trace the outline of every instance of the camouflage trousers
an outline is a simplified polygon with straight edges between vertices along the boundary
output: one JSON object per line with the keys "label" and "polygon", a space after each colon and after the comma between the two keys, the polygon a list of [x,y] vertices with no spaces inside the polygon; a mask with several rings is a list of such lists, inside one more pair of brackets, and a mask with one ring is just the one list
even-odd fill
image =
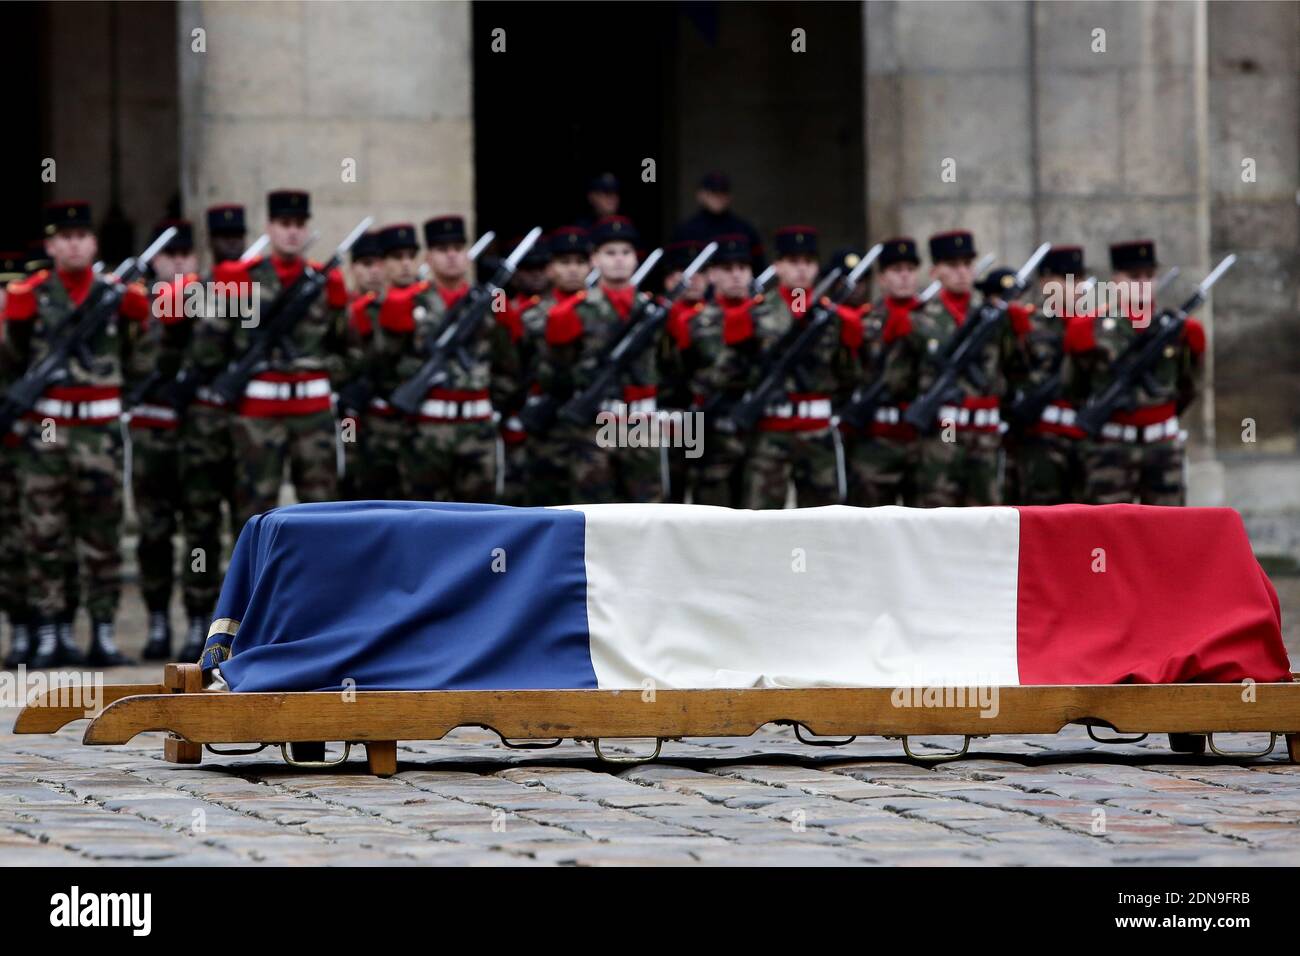
{"label": "camouflage trousers", "polygon": [[183,487],[181,482],[179,437],[176,430],[149,428],[134,428],[130,430],[132,495],[138,526],[137,556],[142,596],[149,611],[166,611],[170,605],[174,582],[175,550],[173,540],[178,528],[178,515],[182,507]]}
{"label": "camouflage trousers", "polygon": [[598,437],[602,431],[562,422],[554,428],[550,437],[561,445],[560,453],[567,466],[572,504],[585,504],[627,502],[642,503],[657,503],[663,501],[662,457],[660,447],[620,447],[615,444],[603,445]]}
{"label": "camouflage trousers", "polygon": [[20,464],[22,453],[20,446],[4,444],[0,438],[0,611],[8,615],[11,621],[25,620],[29,615],[27,600],[25,544],[22,526],[22,510],[20,488]]}
{"label": "camouflage trousers", "polygon": [[917,441],[880,436],[858,435],[850,438],[847,449],[848,467],[848,504],[861,507],[871,507],[911,503],[913,496],[913,478],[919,454]]}
{"label": "camouflage trousers", "polygon": [[299,503],[329,501],[337,499],[337,472],[335,418],[329,410],[309,414],[273,417],[252,417],[237,415],[232,418],[231,430],[234,459],[235,493],[237,505],[236,535],[251,516],[277,508],[286,466]]}
{"label": "camouflage trousers", "polygon": [[540,435],[531,435],[518,447],[522,449],[524,460],[523,467],[525,491],[523,503],[532,506],[552,506],[572,503],[572,496],[568,464],[565,457],[566,445],[561,441],[557,441],[552,434]]}
{"label": "camouflage trousers", "polygon": [[1053,505],[1075,501],[1078,494],[1078,441],[1063,434],[1022,435],[1013,449],[1009,449],[1008,458],[1014,459],[1015,469],[1014,482],[1008,482],[1008,488],[1014,488],[1014,502],[1025,505]]}
{"label": "camouflage trousers", "polygon": [[[410,425],[401,417],[367,414],[358,419],[344,419],[342,432],[345,457],[345,477],[342,486],[342,496],[349,500],[395,500],[401,496],[400,456],[411,430]],[[356,422],[349,432],[348,421]]]}
{"label": "camouflage trousers", "polygon": [[838,464],[832,435],[828,427],[813,431],[760,431],[755,439],[750,456],[745,493],[746,508],[755,509],[777,509],[785,507],[790,482],[794,484],[797,508],[839,504]]}
{"label": "camouflage trousers", "polygon": [[222,506],[224,501],[232,523],[238,512],[234,499],[233,456],[230,413],[223,409],[197,404],[191,406],[181,426],[180,437],[181,449],[182,523],[187,551],[182,570],[184,602],[188,615],[197,616],[210,614],[219,596],[222,577]]}
{"label": "camouflage trousers", "polygon": [[1161,442],[1141,444],[1102,440],[1081,442],[1080,457],[1083,474],[1083,502],[1091,504],[1138,503],[1152,505],[1183,506],[1186,498],[1183,471],[1185,449],[1182,441],[1175,437]]}
{"label": "camouflage trousers", "polygon": [[48,431],[35,427],[28,435],[21,467],[22,530],[27,552],[27,575],[30,607],[45,620],[60,620],[75,609],[69,578],[70,567],[77,569],[84,581],[86,604],[94,621],[113,620],[119,603],[121,579],[120,541],[123,506],[122,467],[122,439],[118,422],[99,425],[52,426]]}
{"label": "camouflage trousers", "polygon": [[492,420],[472,422],[418,422],[402,444],[399,462],[403,498],[414,500],[475,502],[493,502],[496,497],[495,482],[497,466],[497,430]]}
{"label": "camouflage trousers", "polygon": [[719,432],[710,428],[705,431],[702,452],[698,458],[688,461],[691,501],[696,504],[730,507],[741,507],[743,503],[745,469],[752,440],[749,436]]}
{"label": "camouflage trousers", "polygon": [[997,433],[958,428],[953,441],[945,442],[939,434],[919,438],[915,483],[916,489],[915,504],[921,507],[938,507],[996,505],[1002,502],[1000,467],[1001,436]]}

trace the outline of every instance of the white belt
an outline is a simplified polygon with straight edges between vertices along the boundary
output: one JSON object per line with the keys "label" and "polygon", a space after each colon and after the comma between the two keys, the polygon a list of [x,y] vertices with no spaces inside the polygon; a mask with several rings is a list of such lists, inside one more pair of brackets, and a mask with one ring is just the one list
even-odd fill
{"label": "white belt", "polygon": [[486,419],[491,417],[493,410],[491,399],[482,399],[463,401],[436,399],[428,399],[422,403],[419,414],[426,418],[449,419]]}
{"label": "white belt", "polygon": [[657,409],[657,398],[653,396],[636,400],[630,402],[625,402],[617,400],[610,400],[602,402],[600,406],[601,411],[611,412],[618,415],[654,413]]}
{"label": "white belt", "polygon": [[817,399],[813,400],[802,400],[795,403],[787,402],[777,405],[769,406],[764,413],[765,417],[776,418],[822,419],[830,419],[832,411],[832,402],[828,399]]}
{"label": "white belt", "polygon": [[286,401],[291,400],[324,397],[330,395],[331,390],[328,376],[320,378],[293,382],[274,382],[254,379],[248,382],[245,391],[245,397],[249,399]]}
{"label": "white belt", "polygon": [[106,419],[119,417],[122,410],[120,397],[83,402],[74,402],[40,397],[33,405],[33,411],[48,417],[68,419]]}
{"label": "white belt", "polygon": [[1145,443],[1157,442],[1178,434],[1180,428],[1177,414],[1163,421],[1144,426],[1126,425],[1111,422],[1104,425],[1101,430],[1101,436],[1108,439],[1119,440],[1132,443],[1140,440]]}
{"label": "white belt", "polygon": [[1065,426],[1074,426],[1076,422],[1077,412],[1074,408],[1051,405],[1046,405],[1041,413],[1040,420],[1044,423]]}
{"label": "white belt", "polygon": [[972,426],[976,428],[993,428],[998,426],[1000,422],[1000,411],[998,407],[972,409],[964,406],[954,406],[948,405],[940,408],[939,417],[940,422],[951,421],[958,427]]}
{"label": "white belt", "polygon": [[876,422],[884,424],[898,424],[902,419],[901,409],[896,406],[881,406],[876,409],[874,418]]}
{"label": "white belt", "polygon": [[173,422],[179,420],[176,410],[168,406],[157,405],[141,403],[136,405],[131,412],[132,416],[136,418],[146,418],[161,421]]}

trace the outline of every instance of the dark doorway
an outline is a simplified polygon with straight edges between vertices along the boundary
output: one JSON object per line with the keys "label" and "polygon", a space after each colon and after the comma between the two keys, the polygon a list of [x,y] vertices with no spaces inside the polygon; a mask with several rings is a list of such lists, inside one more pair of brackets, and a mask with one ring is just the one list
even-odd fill
{"label": "dark doorway", "polygon": [[10,40],[0,61],[0,88],[6,91],[5,123],[9,133],[5,138],[5,147],[0,153],[0,182],[16,186],[7,196],[0,228],[0,250],[25,251],[28,243],[39,238],[43,196],[41,174],[45,128],[42,98],[46,86],[38,80],[42,75],[43,8],[41,4],[30,2],[8,3],[4,11],[5,31]]}

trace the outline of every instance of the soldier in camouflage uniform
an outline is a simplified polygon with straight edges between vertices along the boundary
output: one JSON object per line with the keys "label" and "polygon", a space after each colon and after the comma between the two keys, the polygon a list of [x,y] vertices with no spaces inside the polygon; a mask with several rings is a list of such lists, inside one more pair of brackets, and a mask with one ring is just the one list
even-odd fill
{"label": "soldier in camouflage uniform", "polygon": [[[684,331],[689,338],[689,325],[705,308],[709,282],[706,270],[701,270],[694,275],[685,293],[671,305],[666,325],[667,334],[661,337],[659,347],[660,404],[668,411],[682,415],[692,413],[694,405],[691,376],[683,361],[690,350],[677,347],[677,339]],[[660,450],[667,461],[668,482],[667,501],[684,504],[688,499],[691,469],[684,442],[678,442],[672,431],[676,427],[673,417],[665,420],[673,439]],[[704,244],[694,240],[684,240],[668,244],[663,259],[666,268],[662,287],[667,292],[678,284],[684,271],[702,250]]]}
{"label": "soldier in camouflage uniform", "polygon": [[[143,287],[133,287],[124,295],[120,310],[87,345],[89,362],[71,361],[66,379],[47,390],[26,416],[24,457],[21,466],[24,539],[28,546],[29,599],[38,617],[37,646],[31,665],[43,668],[82,660],[61,636],[58,624],[67,612],[67,564],[77,559],[85,576],[86,602],[92,618],[92,639],[85,663],[92,667],[126,663],[116,646],[113,625],[120,597],[122,494],[122,441],[119,418],[122,406],[123,361],[130,361],[128,323],[146,321],[149,301]],[[97,249],[88,202],[62,202],[46,207],[47,249],[55,268],[10,286],[5,315],[6,340],[20,369],[43,359],[62,323],[106,281],[91,270]]]}
{"label": "soldier in camouflage uniform", "polygon": [[[1054,505],[1076,500],[1079,473],[1078,444],[1084,433],[1073,423],[1075,408],[1066,398],[1057,395],[1043,410],[1038,422],[1025,423],[1007,435],[1008,473],[1015,476],[1007,481],[1013,502],[1025,505]],[[1034,304],[1010,306],[1023,312],[1028,329],[1023,338],[1023,365],[1012,382],[1021,393],[1037,388],[1059,372],[1063,360],[1066,327],[1076,315],[1075,303],[1065,301],[1066,292],[1084,281],[1085,270],[1082,246],[1053,246],[1038,267],[1039,288]]]}
{"label": "soldier in camouflage uniform", "polygon": [[[794,484],[797,507],[826,506],[840,502],[838,463],[830,422],[833,406],[846,397],[861,376],[857,353],[862,343],[862,325],[852,314],[839,314],[786,384],[786,398],[769,407],[757,423],[746,482],[746,506],[755,509],[784,508],[790,483]],[[750,325],[727,336],[730,347],[750,354],[745,366],[748,387],[757,384],[762,374],[762,359],[780,350],[802,326],[815,303],[808,301],[818,272],[817,231],[803,225],[779,229],[775,241],[778,287],[764,296],[764,309],[754,311]]]}
{"label": "soldier in camouflage uniform", "polygon": [[[647,434],[649,418],[657,413],[657,364],[654,350],[648,349],[637,358],[617,385],[621,392],[603,404],[594,422],[580,425],[559,419],[550,436],[565,448],[574,503],[659,502],[663,496],[659,447],[632,446],[633,436]],[[599,285],[549,309],[538,377],[540,389],[561,401],[580,393],[589,384],[604,353],[632,315],[637,291],[629,282],[637,266],[637,230],[626,217],[614,216],[599,220],[589,233],[593,248],[591,263],[601,273]],[[619,447],[625,427],[629,447]]]}
{"label": "soldier in camouflage uniform", "polygon": [[[451,378],[443,385],[430,388],[400,449],[399,464],[403,496],[415,500],[486,502],[494,501],[497,464],[497,441],[494,406],[513,407],[517,357],[507,329],[490,311],[484,317],[481,332],[472,343],[469,368],[450,362]],[[425,221],[424,233],[431,279],[388,288],[379,311],[379,329],[372,343],[375,367],[392,369],[392,381],[399,385],[413,376],[425,361],[430,343],[437,337],[448,314],[469,291],[465,223],[460,216],[442,216]]]}
{"label": "soldier in camouflage uniform", "polygon": [[[336,420],[331,407],[332,382],[343,384],[347,291],[341,271],[331,271],[326,287],[288,337],[288,341],[273,348],[268,366],[252,375],[231,421],[237,506],[236,533],[251,516],[277,507],[286,467],[299,502],[329,501],[337,498]],[[268,194],[269,256],[217,264],[213,281],[225,291],[196,329],[193,356],[198,375],[207,382],[246,352],[259,331],[258,324],[278,295],[301,275],[307,264],[301,254],[308,238],[309,196],[304,191],[282,190]],[[247,297],[252,297],[253,316],[240,315]]]}
{"label": "soldier in camouflage uniform", "polygon": [[[550,258],[548,269],[550,289],[536,304],[524,312],[521,319],[524,329],[519,351],[521,378],[528,391],[540,391],[538,380],[549,311],[556,306],[573,307],[586,296],[585,280],[590,270],[591,247],[587,231],[574,225],[555,229],[546,239]],[[565,441],[556,438],[553,425],[544,431],[529,431],[524,443],[527,496],[526,503],[533,506],[548,506],[571,503],[572,497]]]}
{"label": "soldier in camouflage uniform", "polygon": [[[1083,474],[1083,502],[1093,504],[1129,503],[1176,506],[1186,504],[1183,474],[1185,447],[1178,416],[1195,398],[1199,390],[1205,350],[1205,330],[1195,318],[1188,318],[1179,345],[1170,345],[1137,390],[1132,409],[1116,413],[1095,438],[1082,440],[1080,452]],[[1151,290],[1156,264],[1155,242],[1140,240],[1111,245],[1112,282],[1127,284],[1131,294],[1126,309],[1104,308],[1095,316],[1081,316],[1072,320],[1066,332],[1063,395],[1078,407],[1112,381],[1114,361],[1153,326],[1156,309]]]}
{"label": "soldier in camouflage uniform", "polygon": [[[530,335],[523,318],[531,311],[554,304],[554,299],[550,294],[551,283],[549,241],[545,236],[537,241],[520,263],[511,284],[511,294],[496,317],[506,328],[517,353],[517,363],[521,376],[520,384],[531,382],[530,371],[535,362],[536,337]],[[513,407],[501,410],[499,433],[503,448],[505,470],[499,481],[500,493],[498,500],[504,504],[523,506],[541,503],[530,486],[528,436],[518,416],[527,393],[520,387]],[[523,238],[518,236],[510,245],[515,248]]]}
{"label": "soldier in camouflage uniform", "polygon": [[154,238],[169,227],[177,228],[177,235],[150,262],[152,313],[147,321],[127,326],[133,337],[126,374],[131,450],[131,488],[138,528],[137,556],[141,590],[148,616],[147,641],[142,655],[145,660],[170,660],[172,640],[169,612],[175,579],[174,538],[182,505],[178,412],[162,393],[173,383],[181,363],[183,343],[167,328],[185,319],[181,300],[173,293],[176,288],[184,289],[186,275],[192,276],[196,267],[192,224],[183,220],[166,220],[155,226]]}
{"label": "soldier in camouflage uniform", "polygon": [[[360,373],[357,362],[365,353],[364,340],[373,330],[373,315],[386,284],[384,258],[378,232],[370,231],[358,238],[350,251],[350,269],[353,291],[349,305],[346,383],[356,385]],[[386,473],[393,481],[385,481],[382,455],[375,457],[362,427],[367,417],[365,409],[344,408],[346,387],[340,391],[340,433],[345,459],[344,475],[340,482],[340,497],[346,500],[357,500],[395,497],[396,461]]]}
{"label": "soldier in camouflage uniform", "polygon": [[[924,507],[1000,504],[1001,500],[1000,452],[1001,438],[1000,406],[1007,389],[1005,369],[1014,362],[1023,328],[1013,328],[1014,312],[1000,334],[991,339],[973,365],[983,377],[985,388],[976,387],[965,375],[958,381],[962,399],[940,409],[933,433],[920,437],[915,481],[917,505]],[[890,394],[900,399],[924,394],[937,376],[937,365],[931,360],[964,323],[977,317],[982,296],[972,291],[973,238],[969,232],[955,231],[932,236],[929,241],[933,277],[942,283],[938,295],[889,328],[885,332],[886,359],[884,371]],[[1011,274],[1004,270],[993,270],[982,285],[983,290],[997,293]]]}
{"label": "soldier in camouflage uniform", "polygon": [[[912,482],[918,456],[917,434],[914,428],[901,419],[907,402],[888,399],[877,407],[873,419],[862,434],[848,434],[848,504],[860,506],[878,506],[912,502],[913,495]],[[896,237],[883,241],[881,254],[876,263],[877,279],[883,294],[874,304],[868,303],[866,313],[861,319],[864,333],[860,355],[868,385],[881,374],[884,366],[886,329],[893,323],[904,322],[917,305],[916,290],[920,261],[916,241],[909,237]],[[857,263],[837,263],[847,272]]]}
{"label": "soldier in camouflage uniform", "polygon": [[[22,441],[21,432],[16,427],[0,436],[0,610],[7,618],[10,630],[9,649],[2,666],[13,668],[29,662],[33,651],[31,639],[31,611],[27,604],[25,545],[23,540],[19,469]],[[23,267],[25,252],[0,252],[0,394],[18,377],[15,361],[5,343],[3,318],[9,282],[20,282],[27,277]]]}

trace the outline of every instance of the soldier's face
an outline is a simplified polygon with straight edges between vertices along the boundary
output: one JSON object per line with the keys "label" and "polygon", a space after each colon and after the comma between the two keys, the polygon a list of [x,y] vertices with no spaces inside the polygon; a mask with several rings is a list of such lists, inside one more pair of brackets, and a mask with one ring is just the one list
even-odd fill
{"label": "soldier's face", "polygon": [[419,269],[419,259],[417,251],[413,249],[402,249],[392,251],[385,256],[383,263],[388,282],[393,285],[401,287],[409,286],[415,282]]}
{"label": "soldier's face", "polygon": [[45,240],[46,255],[52,260],[56,269],[64,271],[79,271],[92,267],[97,253],[97,241],[95,235],[87,229],[63,229]]}
{"label": "soldier's face", "polygon": [[234,261],[240,258],[245,247],[245,236],[211,236],[211,246],[213,258],[215,262]]}
{"label": "soldier's face", "polygon": [[731,204],[731,194],[722,192],[716,192],[711,190],[699,189],[696,194],[699,205],[711,213],[717,215],[726,212]]}
{"label": "soldier's face", "polygon": [[940,262],[934,264],[931,269],[931,275],[940,282],[942,288],[951,293],[960,294],[970,293],[973,282],[973,259],[960,259]]}
{"label": "soldier's face", "polygon": [[587,274],[590,269],[589,259],[585,256],[568,254],[559,256],[553,259],[547,268],[554,285],[563,292],[570,293],[575,292],[583,288]]}
{"label": "soldier's face", "polygon": [[1116,270],[1113,276],[1113,281],[1127,286],[1127,292],[1131,313],[1147,315],[1153,298],[1153,288],[1152,281],[1155,275],[1155,270],[1148,268],[1141,268],[1126,271]]}
{"label": "soldier's face", "polygon": [[520,292],[525,295],[538,295],[545,291],[549,283],[545,267],[518,268],[514,278],[515,285]]}
{"label": "soldier's face", "polygon": [[351,269],[355,288],[360,292],[365,293],[382,291],[384,284],[384,265],[383,260],[377,257],[364,257],[352,262]]}
{"label": "soldier's face", "polygon": [[151,264],[155,275],[162,279],[169,280],[195,271],[197,267],[197,259],[192,251],[182,252],[164,251],[157,254]]}
{"label": "soldier's face", "polygon": [[709,280],[718,296],[730,299],[738,299],[747,296],[753,279],[752,265],[746,263],[723,263],[709,268]]}
{"label": "soldier's face", "polygon": [[277,217],[268,221],[267,232],[272,250],[277,256],[293,258],[301,255],[307,243],[308,235],[307,220],[302,217]]}
{"label": "soldier's face", "polygon": [[912,262],[896,262],[882,269],[879,276],[881,286],[887,296],[899,299],[910,299],[916,294],[917,280],[917,268]]}
{"label": "soldier's face", "polygon": [[428,261],[433,274],[443,285],[456,284],[463,280],[468,272],[469,261],[465,244],[461,243],[434,244],[428,251]]}
{"label": "soldier's face", "polygon": [[804,255],[782,256],[774,263],[777,275],[781,285],[790,289],[810,289],[815,285],[818,268],[818,263],[815,257]]}
{"label": "soldier's face", "polygon": [[620,197],[618,193],[601,191],[593,191],[588,193],[588,200],[594,212],[600,217],[616,215],[620,204]]}
{"label": "soldier's face", "polygon": [[[695,302],[702,300],[707,290],[709,281],[704,270],[699,270],[691,278],[683,297],[686,301]],[[665,291],[671,290],[677,285],[681,278],[684,270],[674,270],[665,276],[663,287]]]}
{"label": "soldier's face", "polygon": [[591,256],[591,265],[599,270],[603,281],[611,285],[619,285],[627,282],[636,270],[637,264],[637,254],[631,243],[620,241],[603,243]]}

